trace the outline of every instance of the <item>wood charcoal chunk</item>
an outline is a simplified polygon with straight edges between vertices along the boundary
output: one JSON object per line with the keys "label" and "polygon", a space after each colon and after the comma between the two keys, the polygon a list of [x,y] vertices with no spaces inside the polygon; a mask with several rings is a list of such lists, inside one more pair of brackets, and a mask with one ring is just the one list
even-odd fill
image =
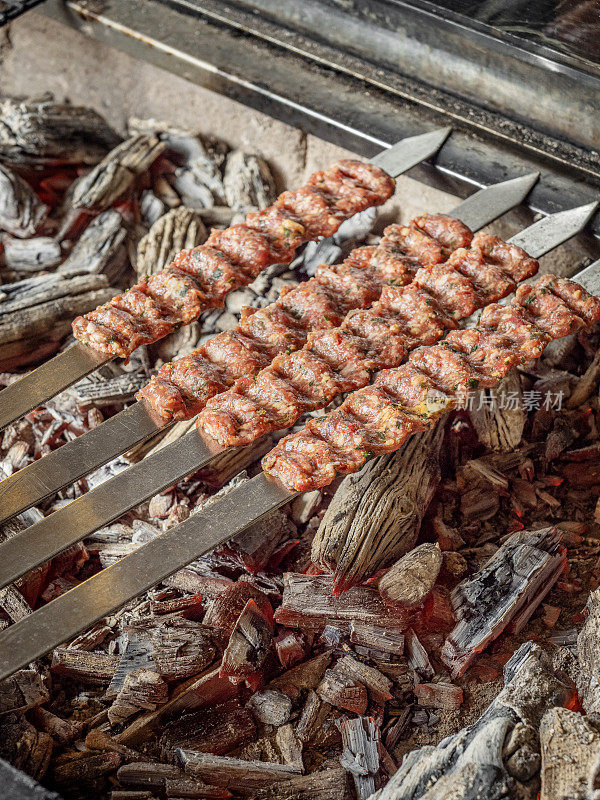
{"label": "wood charcoal chunk", "polygon": [[384,601],[391,604],[398,604],[409,608],[422,604],[433,587],[439,574],[442,564],[442,554],[438,544],[424,543],[415,548],[397,561],[383,576],[378,583],[378,589]]}

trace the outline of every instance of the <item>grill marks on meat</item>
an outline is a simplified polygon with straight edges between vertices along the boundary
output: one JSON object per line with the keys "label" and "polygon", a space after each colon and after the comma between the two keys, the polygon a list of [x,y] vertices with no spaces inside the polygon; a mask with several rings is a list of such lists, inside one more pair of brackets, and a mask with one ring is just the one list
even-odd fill
{"label": "grill marks on meat", "polygon": [[[291,426],[303,413],[327,406],[339,394],[358,389],[369,383],[372,372],[399,366],[409,351],[420,345],[432,345],[476,310],[513,292],[519,281],[534,274],[539,264],[520,248],[487,234],[476,235],[469,250],[459,247],[442,263],[450,247],[468,240],[458,221],[438,216],[417,218],[410,229],[392,225],[372,259],[378,264],[380,252],[384,252],[387,265],[393,248],[406,249],[407,241],[430,261],[417,270],[410,285],[384,287],[380,300],[367,309],[350,311],[337,329],[311,333],[303,349],[278,356],[254,378],[243,377],[228,391],[210,400],[198,420],[199,427],[224,446],[244,446],[265,433]],[[447,390],[445,374],[448,365],[452,365],[455,375],[470,374],[471,366],[464,355],[450,345],[443,346],[414,355],[415,365],[436,380],[438,387]],[[483,374],[472,378],[484,387],[489,378]],[[439,240],[430,239],[427,230],[439,236]]]}
{"label": "grill marks on meat", "polygon": [[[163,366],[149,384],[138,393],[138,399],[146,401],[158,417],[165,421],[190,418],[202,410],[210,399],[235,385],[242,415],[254,418],[264,412],[252,400],[258,390],[266,400],[270,419],[285,419],[286,409],[294,406],[296,392],[300,391],[304,402],[313,407],[329,394],[332,380],[352,388],[365,383],[365,358],[371,363],[376,356],[370,352],[374,342],[379,350],[387,349],[391,359],[398,349],[395,339],[388,343],[389,313],[380,320],[363,311],[394,285],[410,282],[419,266],[429,263],[433,251],[441,260],[447,248],[412,226],[391,225],[387,228],[380,246],[358,248],[340,265],[320,265],[313,278],[282,294],[276,302],[260,310],[245,308],[236,329],[217,335],[189,355]],[[436,217],[435,227],[445,242],[458,236],[463,242],[473,236],[459,220],[445,218],[448,229],[444,236],[442,218]],[[354,330],[338,328],[350,310],[355,310]],[[308,340],[308,350],[297,364],[288,354],[303,347]],[[409,318],[415,311],[407,308],[405,328],[412,330],[419,323]],[[263,371],[274,359],[284,359],[283,366]],[[366,351],[363,331],[372,331]],[[421,217],[421,224],[427,225],[427,217]],[[326,331],[317,337],[314,331]],[[252,378],[260,373],[256,384]]]}
{"label": "grill marks on meat", "polygon": [[482,313],[477,328],[452,331],[442,344],[416,349],[404,366],[380,372],[373,384],[353,393],[338,409],[319,419],[309,421],[300,432],[286,437],[262,460],[265,471],[282,482],[289,490],[306,491],[328,485],[338,475],[360,470],[368,457],[394,451],[412,434],[431,425],[440,414],[454,406],[460,396],[473,389],[493,386],[514,366],[540,356],[549,342],[581,329],[586,329],[600,321],[600,300],[590,295],[579,284],[546,274],[533,286],[520,287],[511,306],[489,305]]}
{"label": "grill marks on meat", "polygon": [[344,220],[371,206],[383,204],[392,194],[395,183],[383,170],[366,163],[344,160],[327,170],[314,173],[304,188],[282,194],[275,204],[264,210],[249,213],[244,223],[213,231],[204,245],[182,251],[165,270],[145,278],[130,290],[91,312],[74,320],[73,331],[76,338],[97,350],[126,358],[139,346],[157,341],[180,326],[195,320],[204,311],[222,304],[228,293],[251,282],[263,270],[273,263],[290,263],[298,247],[309,240],[333,234]]}

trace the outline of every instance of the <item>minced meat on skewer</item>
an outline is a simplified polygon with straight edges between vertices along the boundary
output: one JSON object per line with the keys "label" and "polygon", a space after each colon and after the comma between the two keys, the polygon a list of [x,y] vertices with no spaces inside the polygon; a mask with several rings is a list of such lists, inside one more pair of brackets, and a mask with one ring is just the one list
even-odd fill
{"label": "minced meat on skewer", "polygon": [[315,277],[282,294],[276,302],[260,310],[244,309],[238,327],[213,337],[190,354],[163,366],[149,384],[138,393],[138,398],[147,402],[157,416],[166,421],[173,419],[189,419],[203,409],[207,401],[215,395],[225,391],[240,379],[250,379],[277,357],[303,347],[310,332],[339,327],[349,310],[367,308],[378,299],[386,286],[401,285],[411,282],[418,267],[446,259],[451,242],[469,244],[473,235],[461,221],[448,217],[436,216],[431,226],[440,236],[440,241],[433,239],[424,231],[428,224],[429,216],[419,218],[421,229],[411,226],[392,225],[386,228],[380,246],[357,248],[341,265],[319,265]]}
{"label": "minced meat on skewer", "polygon": [[205,244],[179,253],[169,267],[154,275],[148,276],[130,290],[91,312],[74,320],[73,331],[76,338],[97,350],[126,358],[139,346],[157,341],[181,325],[190,323],[204,311],[222,304],[228,293],[249,283],[270,264],[291,262],[297,248],[305,242],[334,233],[342,222],[368,207],[384,203],[392,194],[395,181],[377,166],[345,159],[328,170],[314,173],[304,188],[283,193],[273,205],[266,209],[248,214],[245,223],[212,232]]}
{"label": "minced meat on skewer", "polygon": [[[445,263],[431,264],[418,269],[410,286],[385,286],[380,300],[368,309],[349,312],[338,329],[313,332],[303,349],[277,357],[254,377],[241,377],[230,390],[212,398],[199,416],[199,427],[224,446],[239,446],[250,443],[263,434],[291,426],[303,413],[327,406],[339,394],[358,389],[369,383],[372,372],[399,366],[409,351],[421,345],[430,345],[442,338],[446,331],[456,327],[456,321],[468,317],[476,310],[506,296],[516,289],[519,281],[536,274],[538,262],[517,246],[508,244],[494,236],[479,233],[472,241],[471,249],[460,248],[454,251]],[[459,356],[446,352],[444,362],[454,359],[458,366]],[[389,252],[389,244],[384,241],[382,250]]]}
{"label": "minced meat on skewer", "polygon": [[370,456],[395,451],[411,434],[425,429],[442,413],[456,405],[457,399],[473,389],[494,386],[514,366],[540,356],[549,342],[582,329],[588,329],[600,320],[600,299],[594,298],[575,282],[547,275],[541,278],[535,286],[520,287],[512,304],[508,306],[494,304],[484,309],[477,328],[451,332],[442,344],[420,348],[411,353],[408,363],[398,368],[381,371],[373,384],[351,394],[339,408],[319,419],[309,421],[300,432],[284,437],[263,460],[264,471],[278,479],[290,490],[307,491],[328,485],[338,475],[358,471]]}

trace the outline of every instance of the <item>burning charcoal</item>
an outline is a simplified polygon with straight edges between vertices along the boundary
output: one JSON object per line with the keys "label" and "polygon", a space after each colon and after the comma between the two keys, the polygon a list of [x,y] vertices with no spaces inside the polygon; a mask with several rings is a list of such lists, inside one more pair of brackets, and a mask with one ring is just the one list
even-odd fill
{"label": "burning charcoal", "polygon": [[48,768],[53,745],[52,739],[48,734],[38,731],[23,717],[19,715],[8,715],[0,718],[0,759],[5,759],[15,767],[35,779],[39,780],[43,778]]}
{"label": "burning charcoal", "polygon": [[[186,776],[184,772],[175,765],[145,762],[136,762],[122,765],[116,774],[119,784],[132,790],[150,789],[152,793],[161,794],[166,790],[168,785],[172,785],[176,782],[187,782],[187,792],[180,797],[214,798],[216,800],[226,800],[232,795],[225,790],[209,786]],[[179,795],[175,794],[167,796],[177,797]]]}
{"label": "burning charcoal", "polygon": [[85,230],[74,246],[69,255],[57,272],[72,274],[78,273],[99,274],[105,274],[111,282],[118,276],[125,264],[125,251],[123,244],[127,234],[121,214],[111,209],[100,214]]}
{"label": "burning charcoal", "polygon": [[296,727],[296,734],[301,743],[309,742],[314,734],[316,726],[323,709],[327,710],[328,706],[322,702],[315,691],[309,690],[308,694]]}
{"label": "burning charcoal", "polygon": [[370,666],[350,655],[346,655],[337,662],[336,669],[346,673],[362,683],[369,691],[370,698],[374,703],[383,704],[392,698],[390,691],[392,687],[392,681],[375,668]]}
{"label": "burning charcoal", "polygon": [[550,590],[565,568],[565,551],[559,547],[560,535],[556,528],[546,528],[534,532],[526,531],[513,534],[479,572],[459,584],[452,593],[453,610],[458,622],[446,640],[442,652],[442,660],[451,670],[454,677],[463,673],[482,650],[510,624],[513,630],[518,633]]}
{"label": "burning charcoal", "polygon": [[102,685],[110,682],[119,663],[119,657],[98,651],[93,653],[62,647],[53,650],[51,670],[58,675],[64,675],[90,685]]}
{"label": "burning charcoal", "polygon": [[596,720],[589,719],[576,712],[563,708],[554,708],[545,712],[540,727],[540,740],[542,761],[541,770],[541,787],[540,800],[587,800],[594,795],[598,780],[600,744],[600,728]]}
{"label": "burning charcoal", "polygon": [[438,544],[423,543],[401,558],[383,575],[378,584],[379,592],[385,602],[391,605],[396,604],[410,608],[422,604],[437,580],[442,564],[442,554]]}
{"label": "burning charcoal", "polygon": [[376,625],[357,622],[352,622],[350,626],[350,639],[351,643],[367,649],[381,654],[402,655],[404,651],[404,637],[403,633],[385,628]]}
{"label": "burning charcoal", "polygon": [[61,262],[62,256],[60,244],[50,237],[36,237],[28,239],[20,239],[5,235],[2,240],[6,265],[11,269],[20,272],[36,272],[52,268]]}
{"label": "burning charcoal", "polygon": [[249,794],[254,795],[256,789],[261,789],[274,783],[288,779],[299,772],[297,768],[289,765],[260,761],[248,761],[241,759],[180,749],[178,755],[186,773],[213,785],[231,789],[242,794]]}
{"label": "burning charcoal", "polygon": [[504,762],[504,745],[516,727],[524,724],[537,728],[545,710],[553,706],[570,704],[574,696],[573,688],[568,686],[552,671],[550,659],[541,649],[529,642],[519,648],[505,666],[505,687],[477,721],[453,735],[447,737],[436,747],[426,746],[408,753],[404,758],[402,765],[389,782],[376,796],[377,800],[443,800],[449,797],[464,798],[491,798],[507,800],[516,796],[533,800],[537,793],[537,786],[521,782],[510,775]]}
{"label": "burning charcoal", "polygon": [[340,727],[344,749],[340,758],[341,765],[352,775],[358,800],[365,800],[375,792],[375,778],[379,770],[379,756],[378,752],[379,732],[379,727],[373,718],[367,717],[359,717],[357,718],[343,720]]}
{"label": "burning charcoal", "polygon": [[172,179],[172,184],[185,206],[191,209],[211,208],[214,204],[213,192],[207,187],[207,176],[202,168],[194,164],[190,168],[184,167],[180,167],[176,169]]}
{"label": "burning charcoal", "polygon": [[322,494],[318,491],[303,493],[295,499],[291,505],[291,514],[292,518],[297,525],[301,525],[306,524],[309,520],[317,511],[322,501]]}
{"label": "burning charcoal", "polygon": [[268,656],[272,646],[272,627],[253,599],[249,599],[234,626],[224,654],[220,674],[235,680],[247,678],[259,670]]}
{"label": "burning charcoal", "polygon": [[304,769],[302,754],[303,748],[302,742],[291,724],[282,724],[277,730],[275,737],[275,741],[284,763],[296,768],[303,773]]}
{"label": "burning charcoal", "polygon": [[33,236],[48,211],[47,207],[39,199],[28,184],[20,177],[5,166],[0,164],[0,229],[21,238]]}
{"label": "burning charcoal", "polygon": [[41,676],[35,670],[21,670],[0,683],[0,714],[19,711],[23,712],[41,705],[47,702],[50,696]]}
{"label": "burning charcoal", "polygon": [[142,222],[146,228],[151,228],[166,212],[166,208],[163,202],[150,190],[147,190],[142,193],[140,201],[140,210]]}
{"label": "burning charcoal", "polygon": [[48,96],[38,100],[4,99],[0,100],[0,159],[15,163],[48,164],[96,164],[108,150],[117,145],[119,138],[100,115],[90,108],[56,103]]}
{"label": "burning charcoal", "polygon": [[205,615],[204,624],[208,626],[219,628],[230,634],[250,598],[255,601],[259,609],[267,619],[272,618],[272,608],[265,594],[248,582],[241,581],[236,583],[228,584],[225,588],[215,599]]}
{"label": "burning charcoal", "polygon": [[168,688],[166,682],[155,672],[144,669],[138,669],[130,672],[126,675],[122,689],[118,694],[108,712],[108,719],[112,725],[124,722],[130,717],[142,711],[153,711],[168,700]]}
{"label": "burning charcoal", "polygon": [[440,424],[430,431],[410,437],[402,448],[395,453],[369,461],[361,471],[344,479],[327,509],[312,545],[312,561],[325,569],[334,571],[336,590],[341,591],[393,561],[411,549],[415,544],[421,521],[440,479],[438,460],[443,438],[443,426]]}
{"label": "burning charcoal", "polygon": [[577,682],[582,704],[588,714],[600,713],[600,666],[598,658],[598,643],[600,639],[600,589],[590,593],[587,602],[586,609],[588,616],[577,638],[577,654],[580,668],[578,672]]}
{"label": "burning charcoal", "polygon": [[425,683],[417,684],[414,688],[414,693],[417,699],[418,705],[437,708],[449,711],[457,710],[463,702],[463,692],[461,688],[453,684],[440,682],[441,683]]}
{"label": "burning charcoal", "polygon": [[332,768],[314,772],[308,775],[293,777],[289,779],[275,784],[271,787],[261,789],[254,794],[254,800],[349,800],[353,796],[347,779],[346,772],[342,769]]}
{"label": "burning charcoal", "polygon": [[185,715],[167,724],[159,742],[164,751],[172,754],[178,748],[191,749],[222,756],[256,738],[256,727],[251,712],[233,700],[222,705]]}
{"label": "burning charcoal", "polygon": [[276,726],[278,727],[284,725],[289,719],[292,709],[292,702],[284,693],[271,689],[256,692],[249,701],[256,719],[264,724]]}
{"label": "burning charcoal", "polygon": [[275,181],[267,164],[261,157],[239,150],[233,150],[227,157],[223,182],[225,197],[228,205],[233,208],[238,209],[254,208],[263,209],[275,201],[276,193]]}
{"label": "burning charcoal", "polygon": [[81,739],[84,735],[85,723],[81,721],[62,719],[44,708],[36,707],[31,713],[31,719],[37,729],[45,732],[52,736],[55,741],[64,746],[71,743],[77,739]]}
{"label": "burning charcoal", "polygon": [[207,236],[207,231],[200,217],[192,210],[182,206],[171,210],[155,222],[146,236],[139,241],[136,269],[139,278],[156,273],[168,266],[179,251],[193,247],[204,242]]}
{"label": "burning charcoal", "polygon": [[104,379],[97,374],[84,379],[76,384],[70,391],[78,405],[83,408],[119,405],[133,400],[137,391],[148,382],[148,373],[143,370],[137,373],[125,373],[114,378]]}
{"label": "burning charcoal", "polygon": [[318,685],[331,661],[331,652],[324,652],[313,658],[287,671],[273,679],[268,686],[271,688],[278,688],[286,693],[290,693],[290,686],[297,690],[306,689],[312,690]]}
{"label": "burning charcoal", "polygon": [[133,185],[138,176],[147,170],[164,149],[164,145],[155,137],[141,134],[132,137],[110,151],[104,159],[86,175],[79,179],[74,186],[71,201],[72,207],[76,209],[93,209],[101,212],[110,206]]}
{"label": "burning charcoal", "polygon": [[283,667],[287,669],[303,659],[305,655],[305,639],[302,633],[290,630],[285,630],[280,632],[274,642],[276,652],[279,660]]}
{"label": "burning charcoal", "polygon": [[7,799],[14,800],[61,800],[58,794],[44,788],[27,775],[17,769],[0,758],[0,783]]}
{"label": "burning charcoal", "polygon": [[276,610],[275,621],[282,625],[300,628],[305,631],[322,632],[326,625],[332,625],[348,632],[352,622],[370,623],[399,630],[405,629],[408,623],[409,615],[405,609],[392,609],[384,604],[376,589],[370,586],[357,586],[346,591],[340,599],[333,594],[333,577],[325,575],[309,575],[294,573],[286,573],[284,577],[284,591],[282,605]]}
{"label": "burning charcoal", "polygon": [[365,686],[337,665],[332,669],[326,670],[325,675],[316,690],[319,697],[325,702],[333,706],[359,714],[364,714],[368,704],[368,698]]}
{"label": "burning charcoal", "polygon": [[90,790],[101,789],[107,776],[116,771],[122,763],[122,758],[118,753],[112,752],[100,753],[84,751],[82,752],[68,752],[61,755],[59,759],[54,760],[52,772],[53,783],[62,791],[80,791],[86,788]]}

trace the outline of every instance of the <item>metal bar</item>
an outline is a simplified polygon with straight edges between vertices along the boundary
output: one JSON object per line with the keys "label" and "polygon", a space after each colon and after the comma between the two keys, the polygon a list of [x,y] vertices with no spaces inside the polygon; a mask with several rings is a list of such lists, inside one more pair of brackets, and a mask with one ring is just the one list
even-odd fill
{"label": "metal bar", "polygon": [[[276,509],[289,502],[299,494],[285,490],[261,472],[255,477],[236,486],[218,502],[192,516],[184,522],[142,546],[136,551],[88,579],[24,619],[0,633],[0,681],[74,636],[94,623],[225,541],[233,538]],[[587,282],[591,281],[593,272],[600,277],[600,260],[585,270]]]}
{"label": "metal bar", "polygon": [[[0,392],[0,430],[52,397],[92,372],[97,368],[113,359],[77,343],[67,351],[53,358]],[[451,127],[435,129],[426,133],[404,138],[392,146],[383,145],[384,149],[370,160],[376,165],[387,171],[394,178],[435,155],[451,133]],[[128,447],[118,452],[124,452]]]}
{"label": "metal bar", "polygon": [[[111,435],[112,451],[104,440],[96,451],[81,444],[91,433],[87,433],[51,454],[31,464],[0,483],[0,492],[4,490],[3,502],[0,508],[0,523],[39,501],[100,466],[133,446],[131,427],[128,421],[124,424],[129,434],[122,438],[118,435]],[[536,182],[538,175],[533,173],[481,190],[460,204],[452,213],[475,231],[482,228],[521,202]],[[111,433],[122,425],[121,417],[127,412],[121,412],[95,430]],[[394,154],[389,151],[378,157],[379,162],[387,165],[388,169],[393,169]],[[188,473],[178,471],[172,482],[179,480]],[[140,429],[140,440],[148,437],[147,428]],[[149,473],[149,488],[154,485]],[[127,411],[130,418],[133,412],[130,407]],[[155,492],[151,490],[147,496],[151,496]],[[36,495],[36,486],[41,487]],[[127,480],[124,475],[120,482]],[[157,426],[156,431],[160,430],[162,426]]]}
{"label": "metal bar", "polygon": [[[0,589],[35,567],[47,561],[63,549],[84,538],[168,486],[174,485],[187,475],[207,466],[224,451],[215,452],[205,445],[194,427],[177,441],[84,495],[4,543],[0,544]],[[540,228],[551,239],[562,242],[568,231],[575,231],[587,217],[576,208],[565,220],[564,212],[554,216],[555,226],[562,234],[557,237],[545,218],[527,229],[531,234],[532,243],[539,240]],[[521,244],[528,245],[528,238],[522,234],[517,234]],[[568,218],[578,226],[567,227]]]}
{"label": "metal bar", "polygon": [[26,12],[41,4],[45,0],[8,0],[7,4],[0,4],[0,27],[2,27]]}
{"label": "metal bar", "polygon": [[77,343],[30,372],[7,387],[0,392],[0,430],[39,406],[51,397],[90,374],[101,366],[110,362],[112,358],[91,349],[78,341]]}

